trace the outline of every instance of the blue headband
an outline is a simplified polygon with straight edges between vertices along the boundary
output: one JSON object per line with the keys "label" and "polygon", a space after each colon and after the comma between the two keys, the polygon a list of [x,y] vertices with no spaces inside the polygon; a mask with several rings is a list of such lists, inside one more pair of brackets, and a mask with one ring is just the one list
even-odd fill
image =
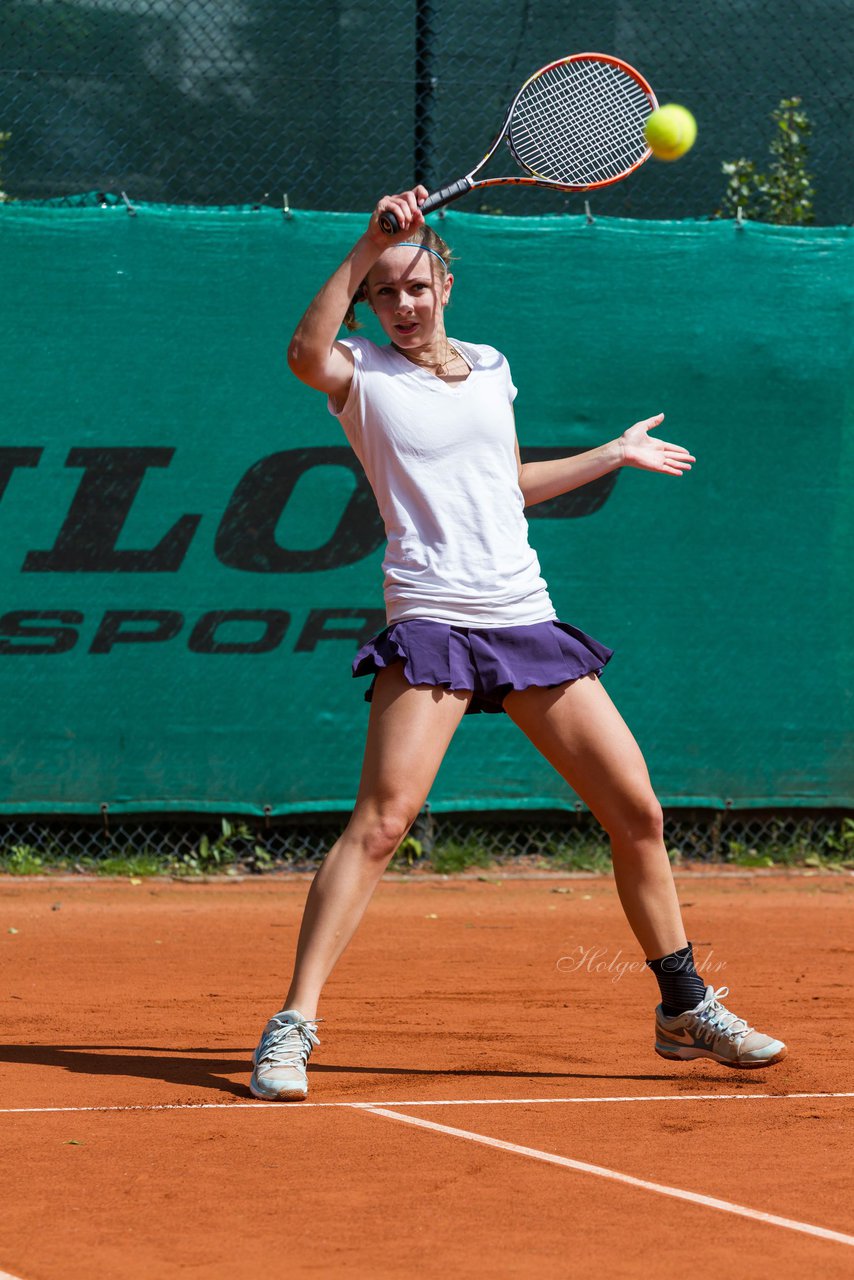
{"label": "blue headband", "polygon": [[443,267],[447,271],[448,267],[444,259],[440,253],[425,244],[414,242],[400,242],[397,247],[414,247],[425,251],[432,254],[441,262]]}

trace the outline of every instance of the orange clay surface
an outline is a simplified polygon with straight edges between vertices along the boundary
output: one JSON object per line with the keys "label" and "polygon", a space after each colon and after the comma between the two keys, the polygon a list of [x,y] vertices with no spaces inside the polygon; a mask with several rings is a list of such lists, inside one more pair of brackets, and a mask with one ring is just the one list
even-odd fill
{"label": "orange clay surface", "polygon": [[[677,879],[688,931],[707,981],[732,988],[727,1004],[790,1045],[787,1061],[762,1071],[733,1071],[709,1062],[669,1064],[652,1053],[656,982],[644,969],[609,880],[597,878],[386,880],[326,990],[308,1104],[257,1103],[248,1093],[250,1056],[266,1018],[281,1005],[308,883],[304,877],[205,883],[0,880],[3,1023],[0,1054],[0,1271],[25,1280],[257,1279],[261,1277],[674,1277],[849,1277],[854,1275],[853,1097],[801,1096],[851,1092],[854,876],[748,874],[709,878],[685,871]],[[410,1126],[408,1116],[847,1235],[850,1243],[747,1217],[448,1133]],[[384,1104],[396,1117],[343,1104]]]}

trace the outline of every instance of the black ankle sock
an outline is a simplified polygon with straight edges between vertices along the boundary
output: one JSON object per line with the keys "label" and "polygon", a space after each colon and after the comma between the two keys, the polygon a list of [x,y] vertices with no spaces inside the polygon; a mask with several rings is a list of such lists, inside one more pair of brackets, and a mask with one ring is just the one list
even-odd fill
{"label": "black ankle sock", "polygon": [[658,981],[661,995],[662,1010],[665,1017],[674,1017],[696,1007],[702,1000],[705,994],[705,983],[695,970],[692,945],[689,941],[686,946],[661,958],[646,962]]}

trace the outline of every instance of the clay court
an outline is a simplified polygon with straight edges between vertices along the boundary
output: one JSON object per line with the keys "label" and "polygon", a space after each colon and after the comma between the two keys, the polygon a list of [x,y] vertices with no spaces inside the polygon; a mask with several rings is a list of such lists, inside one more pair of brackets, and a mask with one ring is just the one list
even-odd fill
{"label": "clay court", "polygon": [[655,981],[643,971],[609,879],[597,878],[386,880],[327,990],[308,1103],[275,1105],[251,1099],[248,1061],[264,1020],[281,1002],[307,884],[301,877],[193,884],[164,881],[4,880],[0,886],[4,989],[2,1072],[3,1200],[0,1271],[21,1280],[166,1277],[349,1276],[647,1276],[668,1274],[848,1277],[854,1270],[851,1159],[850,993],[854,955],[851,875],[756,873],[712,877],[682,871],[677,880],[688,931],[707,982],[731,986],[733,1006],[789,1044],[789,1057],[775,1068],[735,1072],[708,1062],[670,1065],[651,1051]]}

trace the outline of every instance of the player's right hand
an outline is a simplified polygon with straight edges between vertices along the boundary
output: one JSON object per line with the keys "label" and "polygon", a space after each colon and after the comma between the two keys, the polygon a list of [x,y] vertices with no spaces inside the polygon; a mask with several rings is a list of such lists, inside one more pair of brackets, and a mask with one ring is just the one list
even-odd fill
{"label": "player's right hand", "polygon": [[[424,185],[417,185],[413,189],[394,195],[386,195],[381,198],[371,216],[368,228],[368,236],[376,243],[385,247],[404,240],[416,228],[424,224],[424,218],[419,207],[429,195]],[[394,213],[400,225],[401,230],[392,235],[386,234],[379,225],[379,216],[386,211]]]}

